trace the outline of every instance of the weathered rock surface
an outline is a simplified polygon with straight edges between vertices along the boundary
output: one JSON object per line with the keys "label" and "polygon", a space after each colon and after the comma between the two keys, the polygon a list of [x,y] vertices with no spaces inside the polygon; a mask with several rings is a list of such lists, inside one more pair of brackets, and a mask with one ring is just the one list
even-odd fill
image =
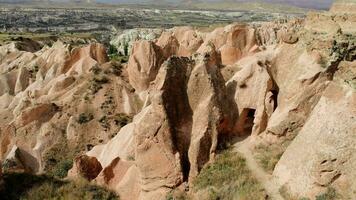
{"label": "weathered rock surface", "polygon": [[128,65],[128,73],[131,85],[135,88],[137,92],[141,92],[147,90],[149,86],[150,82],[154,80],[157,74],[160,67],[164,60],[163,54],[161,48],[154,43],[149,41],[140,41],[135,43],[134,44],[132,54],[130,57]]}
{"label": "weathered rock surface", "polygon": [[[326,187],[333,187],[340,191],[343,199],[348,199],[353,198],[356,188],[354,181],[355,175],[353,167],[356,162],[355,151],[356,115],[356,94],[355,89],[347,85],[340,83],[334,81],[327,87],[319,101],[311,113],[309,118],[297,136],[288,148],[277,165],[274,173],[278,178],[281,185],[285,185],[293,195],[313,198],[321,191],[325,190]],[[297,172],[298,176],[294,176]]]}
{"label": "weathered rock surface", "polygon": [[35,52],[26,52],[21,49],[6,53],[0,64],[0,78],[1,84],[0,89],[1,125],[0,129],[1,137],[1,158],[5,159],[15,146],[20,149],[21,154],[26,155],[27,161],[22,159],[21,163],[26,172],[38,173],[46,172],[55,165],[73,156],[72,151],[85,152],[96,144],[102,143],[113,137],[117,131],[129,121],[131,115],[138,112],[142,105],[137,95],[133,93],[133,88],[128,82],[126,72],[122,72],[122,67],[107,62],[106,49],[103,45],[95,43],[85,47],[73,49],[70,53],[70,46],[57,41],[52,47],[47,47]]}
{"label": "weathered rock surface", "polygon": [[179,27],[163,31],[149,39],[146,33],[122,37],[117,44],[125,56],[132,41],[133,46],[128,64],[122,65],[108,61],[105,47],[99,43],[73,49],[59,41],[52,46],[33,51],[8,45],[0,48],[0,158],[3,164],[15,163],[3,171],[24,171],[34,173],[50,172],[63,162],[74,159],[74,165],[69,174],[73,178],[81,176],[98,184],[106,186],[120,194],[121,199],[136,200],[165,199],[167,194],[177,187],[182,188],[192,183],[206,164],[213,161],[218,148],[237,136],[250,137],[254,145],[262,143],[274,145],[290,142],[273,172],[279,185],[284,187],[297,198],[308,197],[312,198],[331,187],[346,198],[351,198],[355,190],[354,150],[355,118],[355,73],[355,16],[348,11],[342,14],[336,4],[331,12],[310,13],[306,18],[253,25],[232,24],[215,30],[210,33],[201,32],[191,27]]}

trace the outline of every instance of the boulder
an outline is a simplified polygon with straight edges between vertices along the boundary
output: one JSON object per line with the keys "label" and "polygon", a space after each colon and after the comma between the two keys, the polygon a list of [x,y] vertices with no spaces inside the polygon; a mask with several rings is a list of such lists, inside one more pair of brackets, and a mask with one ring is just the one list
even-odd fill
{"label": "boulder", "polygon": [[14,145],[2,163],[2,171],[5,173],[21,173],[28,172],[28,168],[27,170],[21,160],[21,153],[19,148],[15,145]]}
{"label": "boulder", "polygon": [[44,122],[50,119],[58,110],[58,106],[57,106],[54,104],[41,104],[25,109],[27,110],[22,111],[20,115],[17,118],[15,123],[19,126],[19,127],[24,126],[34,121],[40,121]]}
{"label": "boulder", "polygon": [[100,163],[95,157],[91,157],[86,155],[82,155],[77,157],[76,157],[74,161],[73,168],[68,172],[68,176],[71,177],[75,177],[79,175],[80,176],[90,181],[96,178],[101,171],[102,171],[102,167]]}

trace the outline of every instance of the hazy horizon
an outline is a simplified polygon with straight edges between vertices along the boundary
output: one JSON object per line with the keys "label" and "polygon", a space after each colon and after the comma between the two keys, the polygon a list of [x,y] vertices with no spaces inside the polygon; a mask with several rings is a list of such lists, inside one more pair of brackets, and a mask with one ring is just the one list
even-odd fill
{"label": "hazy horizon", "polygon": [[12,3],[31,2],[86,2],[91,1],[89,2],[105,3],[118,4],[122,3],[129,4],[138,4],[136,3],[145,4],[158,4],[156,3],[163,4],[178,4],[196,2],[208,2],[206,3],[213,2],[261,2],[272,3],[285,4],[298,7],[318,9],[325,9],[329,8],[334,1],[332,0],[0,0],[0,2]]}

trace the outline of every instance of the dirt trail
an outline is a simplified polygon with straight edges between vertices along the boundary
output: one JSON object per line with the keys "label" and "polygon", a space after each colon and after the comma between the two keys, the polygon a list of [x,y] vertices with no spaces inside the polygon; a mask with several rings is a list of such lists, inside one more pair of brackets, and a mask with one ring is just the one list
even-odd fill
{"label": "dirt trail", "polygon": [[250,149],[250,138],[249,138],[237,142],[234,146],[234,150],[240,153],[246,160],[247,165],[253,175],[262,185],[265,189],[271,200],[284,200],[284,198],[280,195],[279,190],[280,186],[277,185],[272,175],[268,173],[262,168],[259,166],[252,153]]}

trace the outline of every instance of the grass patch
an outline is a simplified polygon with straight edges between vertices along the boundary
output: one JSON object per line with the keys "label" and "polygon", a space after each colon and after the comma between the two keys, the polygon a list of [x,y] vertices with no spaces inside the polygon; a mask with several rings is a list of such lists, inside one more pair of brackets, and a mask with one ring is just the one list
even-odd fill
{"label": "grass patch", "polygon": [[334,200],[339,199],[339,196],[334,188],[330,187],[328,187],[326,192],[317,196],[316,195],[316,200]]}
{"label": "grass patch", "polygon": [[90,80],[90,84],[89,89],[92,93],[92,94],[96,94],[97,92],[103,88],[102,84],[107,84],[111,81],[110,80],[107,76],[103,75],[99,74],[101,75],[94,76],[93,79]]}
{"label": "grass patch", "polygon": [[67,176],[68,170],[72,168],[74,156],[77,152],[72,150],[69,148],[64,134],[62,134],[64,135],[58,138],[56,143],[52,145],[49,149],[44,152],[43,157],[43,158],[45,162],[45,169],[44,169],[48,174],[49,175],[59,178],[63,178]]}
{"label": "grass patch", "polygon": [[116,47],[112,45],[110,45],[108,49],[108,56],[111,61],[116,61],[120,63],[127,63],[129,59],[128,53],[129,54],[128,50],[128,46],[125,46],[124,52],[125,50],[125,55],[122,55],[118,52]]}
{"label": "grass patch", "polygon": [[[334,188],[330,187],[328,187],[326,192],[316,196],[315,199],[316,200],[335,200],[340,199],[340,196]],[[298,197],[291,195],[291,194],[287,188],[286,186],[282,186],[279,190],[280,193],[285,200],[310,200],[309,198],[303,197]]]}
{"label": "grass patch", "polygon": [[276,165],[280,159],[286,149],[279,145],[271,145],[261,144],[256,147],[256,154],[255,156],[257,160],[263,169],[270,173],[272,173]]}
{"label": "grass patch", "polygon": [[189,198],[187,194],[185,192],[181,191],[173,190],[173,191],[169,193],[166,197],[166,200],[189,200]]}
{"label": "grass patch", "polygon": [[4,179],[5,183],[4,188],[0,193],[3,200],[23,200],[27,199],[36,200],[40,200],[44,199],[51,200],[59,199],[64,200],[79,200],[83,199],[94,200],[94,199],[101,200],[113,200],[118,198],[114,193],[98,186],[91,184],[84,180],[75,181],[75,182],[64,181],[48,176],[43,175],[39,176],[21,173],[17,174],[4,174]]}
{"label": "grass patch", "polygon": [[263,169],[268,172],[272,174],[274,169],[276,165],[287,148],[294,139],[299,129],[294,127],[292,127],[294,131],[287,135],[286,136],[283,141],[279,143],[267,144],[263,144],[263,143],[255,147],[254,152],[255,152],[254,156],[255,158]]}
{"label": "grass patch", "polygon": [[94,119],[94,117],[92,113],[81,113],[78,118],[78,123],[80,124],[84,124],[89,122]]}
{"label": "grass patch", "polygon": [[224,151],[216,157],[215,162],[206,166],[200,173],[193,183],[193,190],[204,190],[208,191],[209,195],[209,199],[213,200],[220,199],[240,199],[257,200],[264,199],[266,195],[264,190],[256,179],[252,177],[251,173],[247,168],[245,159],[243,158],[237,153],[229,151]]}
{"label": "grass patch", "polygon": [[133,118],[130,116],[124,113],[118,113],[120,114],[116,114],[114,117],[114,121],[116,125],[122,127],[132,122]]}

